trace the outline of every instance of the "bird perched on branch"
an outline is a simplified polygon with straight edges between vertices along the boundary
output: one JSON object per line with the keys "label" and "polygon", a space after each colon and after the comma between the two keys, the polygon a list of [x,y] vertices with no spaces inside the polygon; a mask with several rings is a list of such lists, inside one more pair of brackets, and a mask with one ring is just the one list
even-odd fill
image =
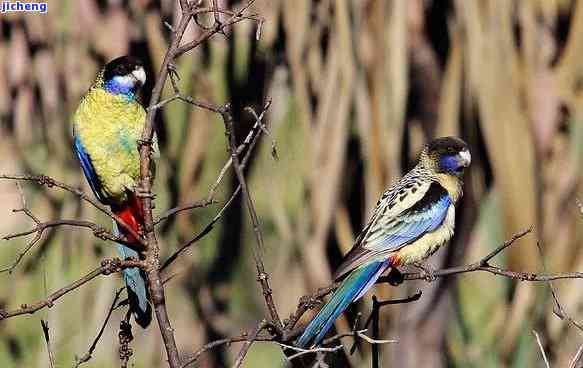
{"label": "bird perched on branch", "polygon": [[371,219],[357,238],[354,245],[336,272],[335,279],[343,281],[330,299],[308,325],[295,343],[300,347],[317,345],[332,326],[339,315],[352,303],[364,295],[388,268],[414,264],[418,265],[452,237],[454,230],[455,206],[462,194],[462,174],[471,163],[471,156],[466,143],[456,137],[442,137],[429,142],[420,153],[418,164],[398,182],[385,191],[377,204]]}
{"label": "bird perched on branch", "polygon": [[[137,143],[141,136],[145,123],[146,112],[143,107],[136,99],[136,95],[147,79],[142,62],[129,56],[122,56],[111,61],[101,70],[92,86],[82,99],[73,117],[73,148],[80,162],[86,178],[94,194],[100,202],[109,206],[113,212],[135,231],[138,235],[142,233],[143,219],[143,210],[141,199],[135,194],[140,174],[140,158]],[[137,323],[146,328],[151,321],[151,307],[148,301],[148,293],[143,272],[137,268],[130,268],[123,271],[128,293],[129,308]],[[118,244],[118,251],[123,258],[134,257],[138,258],[138,252],[122,244]],[[138,242],[135,237],[114,222],[114,232],[125,236],[129,243]]]}

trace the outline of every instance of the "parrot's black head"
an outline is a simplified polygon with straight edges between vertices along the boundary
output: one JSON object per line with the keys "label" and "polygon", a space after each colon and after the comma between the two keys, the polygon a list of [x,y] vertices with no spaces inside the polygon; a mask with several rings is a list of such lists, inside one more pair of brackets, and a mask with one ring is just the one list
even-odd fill
{"label": "parrot's black head", "polygon": [[146,79],[146,74],[143,64],[140,60],[130,56],[122,56],[111,61],[103,68],[103,76],[104,88],[110,93],[118,95],[124,95],[132,99],[140,87],[144,86]]}
{"label": "parrot's black head", "polygon": [[433,170],[438,173],[443,173],[455,175],[461,175],[471,162],[471,156],[467,144],[461,139],[454,137],[440,137],[429,142],[422,151],[420,161],[427,168]]}

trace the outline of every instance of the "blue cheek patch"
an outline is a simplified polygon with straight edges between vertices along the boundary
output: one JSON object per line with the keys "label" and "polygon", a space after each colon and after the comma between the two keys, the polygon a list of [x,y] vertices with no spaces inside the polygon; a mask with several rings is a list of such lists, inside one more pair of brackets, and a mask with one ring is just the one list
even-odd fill
{"label": "blue cheek patch", "polygon": [[459,162],[456,156],[443,156],[440,160],[440,165],[442,170],[446,171],[451,172],[457,171],[460,167]]}
{"label": "blue cheek patch", "polygon": [[134,100],[135,96],[135,90],[136,86],[133,81],[128,82],[122,77],[116,76],[109,80],[104,83],[104,89],[108,92],[115,95],[122,95],[126,97],[130,101]]}

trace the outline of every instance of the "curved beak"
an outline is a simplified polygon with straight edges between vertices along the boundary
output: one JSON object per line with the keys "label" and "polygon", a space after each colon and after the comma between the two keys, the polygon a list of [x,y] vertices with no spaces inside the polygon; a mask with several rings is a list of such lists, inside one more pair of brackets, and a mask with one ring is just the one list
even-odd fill
{"label": "curved beak", "polygon": [[465,149],[465,150],[459,152],[458,154],[460,166],[464,167],[465,168],[469,167],[471,163],[471,155],[469,151],[470,150]]}

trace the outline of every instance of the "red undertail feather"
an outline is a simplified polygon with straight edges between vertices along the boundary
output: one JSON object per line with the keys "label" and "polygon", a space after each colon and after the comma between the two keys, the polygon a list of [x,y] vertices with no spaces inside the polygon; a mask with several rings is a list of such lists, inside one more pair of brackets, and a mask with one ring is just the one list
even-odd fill
{"label": "red undertail feather", "polygon": [[[143,208],[142,201],[138,198],[136,196],[132,196],[129,202],[122,206],[112,206],[112,212],[119,217],[128,225],[138,234],[142,234],[142,228],[144,221]],[[130,234],[120,225],[120,230],[127,238],[128,242],[132,243],[138,241],[134,236]]]}

